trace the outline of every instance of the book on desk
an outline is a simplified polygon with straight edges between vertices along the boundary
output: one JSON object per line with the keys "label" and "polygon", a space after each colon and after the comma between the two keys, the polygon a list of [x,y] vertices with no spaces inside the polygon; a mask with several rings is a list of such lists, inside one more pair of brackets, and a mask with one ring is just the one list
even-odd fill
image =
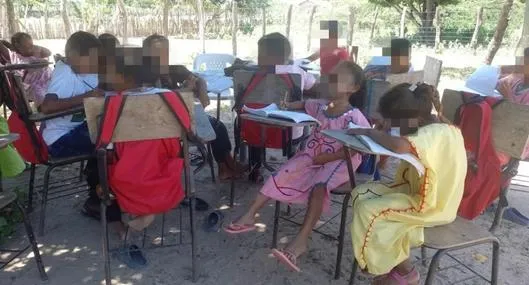
{"label": "book on desk", "polygon": [[246,107],[248,106],[243,106],[243,111],[253,115],[264,117],[268,117],[272,118],[292,121],[296,123],[309,122],[315,122],[319,124],[319,121],[315,118],[305,113],[299,112],[281,110],[274,102],[266,107],[257,109]]}
{"label": "book on desk", "polygon": [[[348,147],[357,151],[372,154],[388,156],[394,157],[402,160],[406,161],[416,168],[418,173],[421,177],[425,172],[425,167],[419,160],[416,156],[410,153],[396,153],[390,150],[379,144],[369,137],[362,135],[353,135],[347,134],[347,130],[327,130],[323,133],[334,138],[343,143]],[[348,127],[349,129],[362,128],[367,128],[350,123]]]}

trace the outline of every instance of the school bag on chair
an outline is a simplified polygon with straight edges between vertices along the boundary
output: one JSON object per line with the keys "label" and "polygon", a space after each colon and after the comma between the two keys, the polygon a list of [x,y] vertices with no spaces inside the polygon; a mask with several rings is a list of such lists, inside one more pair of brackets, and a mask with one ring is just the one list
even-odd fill
{"label": "school bag on chair", "polygon": [[[183,200],[185,193],[181,180],[184,161],[180,138],[167,138],[165,139],[156,139],[113,143],[113,150],[108,152],[108,184],[115,196],[122,211],[135,215],[156,214],[166,212],[176,206]],[[118,95],[110,96],[105,99],[104,113],[98,135],[97,148],[107,148],[111,140],[122,110],[128,96],[119,93]],[[190,113],[181,96],[173,92],[157,93],[173,113],[186,133],[190,134],[191,128]]]}
{"label": "school bag on chair", "polygon": [[497,98],[485,97],[477,95],[462,93],[461,95],[464,103],[459,109],[456,116],[455,122],[460,128],[464,138],[465,146],[469,160],[463,197],[459,209],[459,215],[464,218],[469,219],[473,219],[480,215],[499,195],[502,182],[501,179],[501,164],[493,144],[492,135],[492,108],[501,101]]}

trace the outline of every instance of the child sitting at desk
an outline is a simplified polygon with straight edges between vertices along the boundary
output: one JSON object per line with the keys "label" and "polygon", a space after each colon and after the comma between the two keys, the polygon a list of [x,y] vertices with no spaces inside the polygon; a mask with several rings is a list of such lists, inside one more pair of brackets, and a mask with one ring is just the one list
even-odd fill
{"label": "child sitting at desk", "polygon": [[[13,35],[11,39],[11,44],[2,40],[0,43],[0,55],[7,63],[14,64],[25,64],[39,62],[46,62],[51,53],[48,49],[34,44],[30,35],[25,33],[20,32]],[[23,76],[23,82],[27,97],[27,99],[33,101],[38,106],[43,102],[48,84],[51,78],[52,69],[48,66],[40,68],[29,69],[24,73],[20,72],[20,75]]]}
{"label": "child sitting at desk", "polygon": [[[279,33],[272,33],[262,37],[258,42],[258,63],[260,72],[270,72],[271,70],[276,74],[297,74],[301,75],[301,89],[305,92],[315,92],[316,88],[316,80],[313,75],[305,71],[296,65],[288,65],[292,53],[290,43],[286,37]],[[249,180],[253,182],[262,182],[263,179],[260,173],[262,148],[255,146],[260,145],[261,128],[258,123],[245,121],[235,122],[235,133],[236,139],[239,134],[238,129],[240,129],[240,134],[243,139],[247,141],[249,145],[249,166],[251,170],[249,176]],[[265,146],[272,148],[282,148],[282,141],[281,130],[277,128],[268,128],[267,131]],[[303,134],[303,128],[293,128],[292,133],[292,140],[299,139]]]}
{"label": "child sitting at desk", "polygon": [[[385,56],[373,58],[367,65],[364,70],[365,75],[367,80],[377,79],[378,80],[386,80],[386,76],[389,74],[396,74],[412,72],[413,68],[411,64],[411,43],[406,39],[399,38],[391,40],[391,55],[390,59]],[[380,61],[382,62],[375,62]]]}
{"label": "child sitting at desk", "polygon": [[321,31],[328,31],[328,35],[324,38],[320,39],[320,49],[308,57],[307,56],[307,60],[311,62],[315,61],[319,59],[320,61],[320,69],[322,75],[330,73],[339,62],[345,60],[349,60],[349,55],[346,48],[338,46],[338,21],[321,21],[320,25]]}
{"label": "child sitting at desk", "polygon": [[[292,270],[300,271],[296,261],[297,257],[307,251],[308,239],[323,210],[329,208],[329,192],[349,181],[347,165],[341,144],[334,140],[323,136],[321,131],[331,129],[346,129],[350,121],[361,126],[369,127],[369,123],[358,108],[362,107],[355,102],[362,102],[363,95],[360,91],[364,81],[363,71],[359,66],[351,62],[341,62],[329,76],[328,88],[329,92],[329,100],[309,100],[302,102],[284,103],[288,109],[303,110],[320,121],[321,125],[315,129],[314,133],[309,137],[306,149],[299,152],[268,179],[248,211],[240,218],[225,228],[226,232],[236,234],[248,232],[256,229],[255,224],[255,215],[271,199],[277,200],[287,203],[308,204],[308,208],[302,228],[294,240],[283,249],[273,249],[273,255]],[[361,163],[361,154],[353,154],[352,159],[353,166],[355,170]]]}
{"label": "child sitting at desk", "polygon": [[418,284],[420,275],[409,260],[410,249],[421,245],[424,241],[424,228],[451,223],[456,217],[459,205],[462,198],[467,168],[467,160],[463,137],[459,129],[448,124],[440,123],[439,119],[432,115],[432,104],[438,109],[440,105],[438,94],[434,87],[426,84],[414,85],[405,83],[396,86],[385,94],[380,100],[379,111],[388,126],[400,127],[400,137],[391,136],[387,132],[370,129],[355,129],[348,132],[357,135],[366,135],[381,145],[396,153],[413,153],[425,167],[425,173],[421,176],[411,164],[403,161],[396,173],[394,183],[389,185],[374,182],[358,186],[353,191],[353,221],[351,227],[354,254],[359,266],[370,273],[378,276],[373,284]]}

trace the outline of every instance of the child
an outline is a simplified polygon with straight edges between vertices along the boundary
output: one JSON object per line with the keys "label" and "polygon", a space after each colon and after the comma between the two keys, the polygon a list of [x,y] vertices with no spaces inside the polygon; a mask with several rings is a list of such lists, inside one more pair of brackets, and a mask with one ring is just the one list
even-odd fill
{"label": "child", "polygon": [[[0,42],[0,52],[4,58],[8,58],[10,64],[21,64],[37,62],[47,62],[48,58],[51,54],[49,50],[40,46],[34,45],[31,36],[28,34],[19,32],[13,35],[11,41],[11,45],[5,42]],[[32,69],[28,69],[24,75],[21,71],[20,75],[24,77],[24,87],[27,95],[27,99],[33,101],[37,107],[41,104],[45,97],[47,86],[51,78],[52,69],[49,67],[42,67],[44,68]]]}
{"label": "child", "polygon": [[338,21],[322,21],[320,25],[322,31],[328,31],[327,37],[320,40],[320,49],[306,59],[311,62],[320,59],[321,74],[325,75],[329,73],[339,62],[345,60],[349,60],[349,55],[346,48],[338,47]]}
{"label": "child", "polygon": [[[272,33],[262,37],[258,42],[258,64],[260,71],[265,72],[272,70],[277,74],[299,74],[301,77],[301,88],[306,96],[307,93],[316,93],[318,89],[315,77],[311,74],[305,71],[296,65],[288,65],[291,57],[291,46],[289,41],[286,37],[279,33]],[[239,135],[238,129],[241,129],[240,135],[251,145],[260,145],[260,139],[261,133],[259,124],[254,122],[242,122],[240,127],[236,121],[235,132],[235,137]],[[256,147],[249,147],[249,161],[251,170],[249,176],[249,181],[260,183],[263,179],[260,173],[262,148]],[[267,147],[276,148],[281,148],[282,142],[281,130],[276,128],[268,128],[266,138],[266,143]],[[293,140],[299,139],[303,134],[303,128],[293,128],[292,132]]]}
{"label": "child", "polygon": [[425,168],[425,174],[421,177],[415,168],[408,163],[402,162],[396,174],[394,183],[390,185],[379,183],[369,183],[356,187],[353,191],[353,220],[351,228],[354,254],[361,268],[377,276],[374,284],[419,284],[419,274],[409,260],[410,249],[421,245],[424,240],[424,228],[450,223],[455,219],[463,193],[467,166],[466,152],[462,135],[459,129],[453,126],[441,123],[437,118],[431,115],[433,104],[437,109],[440,105],[438,94],[434,87],[426,84],[412,85],[405,83],[392,88],[380,99],[379,111],[389,126],[400,127],[400,137],[391,136],[385,131],[370,129],[356,129],[348,131],[352,134],[368,136],[383,146],[397,153],[411,153],[418,157]]}
{"label": "child", "polygon": [[[296,261],[297,257],[307,250],[308,238],[314,226],[319,219],[323,209],[327,209],[329,205],[329,192],[349,181],[347,165],[341,143],[321,135],[323,130],[334,129],[346,129],[350,121],[361,126],[369,127],[369,124],[357,106],[351,106],[350,102],[354,97],[363,96],[359,91],[364,82],[363,71],[358,65],[350,62],[341,62],[329,76],[329,100],[310,100],[303,102],[284,103],[288,109],[301,109],[318,119],[322,123],[309,138],[306,149],[299,152],[268,179],[248,211],[240,218],[224,229],[227,233],[237,234],[255,230],[255,215],[270,199],[279,200],[286,203],[308,203],[308,208],[302,228],[294,240],[282,250],[274,249],[273,253],[276,258],[293,270],[300,271]],[[361,164],[361,154],[354,154],[351,159],[355,169]]]}
{"label": "child", "polygon": [[390,65],[379,65],[371,63],[368,63],[364,71],[367,80],[372,79],[385,80],[388,74],[395,74],[412,72],[413,68],[411,64],[411,43],[406,39],[401,38],[391,39],[391,50]]}

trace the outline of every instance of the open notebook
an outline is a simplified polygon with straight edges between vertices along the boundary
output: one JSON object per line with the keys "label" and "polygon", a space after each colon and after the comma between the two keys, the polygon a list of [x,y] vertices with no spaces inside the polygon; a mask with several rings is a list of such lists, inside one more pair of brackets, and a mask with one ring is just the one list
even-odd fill
{"label": "open notebook", "polygon": [[259,116],[266,117],[281,119],[292,121],[296,123],[307,122],[315,122],[319,124],[319,121],[315,118],[305,113],[289,111],[282,110],[278,108],[278,107],[274,102],[266,107],[257,109],[250,108],[246,106],[243,107],[243,111],[247,112],[247,113]]}
{"label": "open notebook", "polygon": [[[396,153],[391,151],[377,143],[369,137],[362,135],[355,135],[354,137],[358,139],[361,143],[373,153],[376,154],[394,157],[408,162],[416,168],[420,176],[424,175],[425,171],[424,165],[420,162],[418,158],[410,153],[402,154]],[[368,128],[366,127],[362,127],[350,122],[348,126],[349,129],[362,128]]]}

